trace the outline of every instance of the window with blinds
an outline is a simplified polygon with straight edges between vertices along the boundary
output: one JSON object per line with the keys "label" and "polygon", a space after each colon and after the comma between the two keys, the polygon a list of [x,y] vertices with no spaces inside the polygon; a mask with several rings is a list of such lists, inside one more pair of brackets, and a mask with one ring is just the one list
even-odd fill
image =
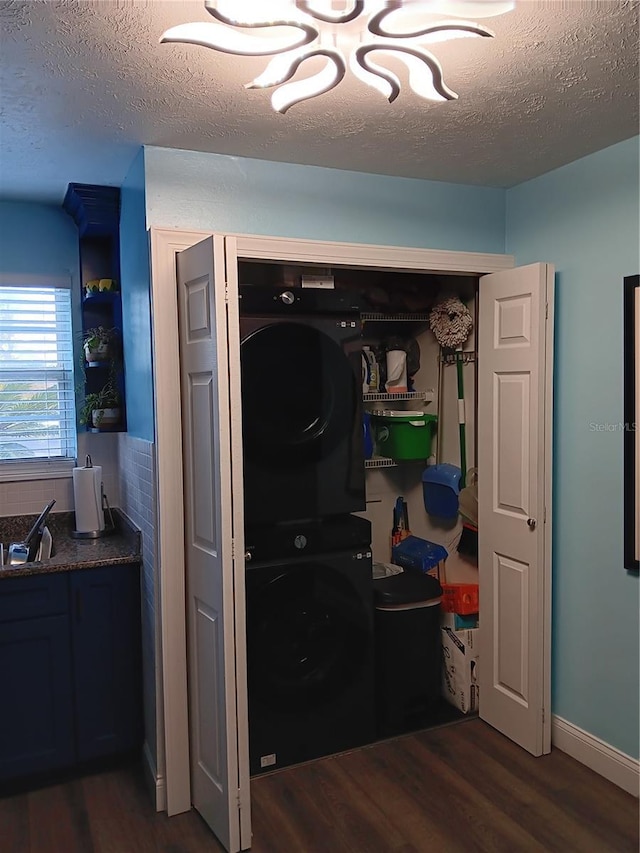
{"label": "window with blinds", "polygon": [[4,286],[0,287],[0,460],[60,460],[73,458],[76,454],[76,424],[73,370],[73,344],[70,290],[56,287]]}

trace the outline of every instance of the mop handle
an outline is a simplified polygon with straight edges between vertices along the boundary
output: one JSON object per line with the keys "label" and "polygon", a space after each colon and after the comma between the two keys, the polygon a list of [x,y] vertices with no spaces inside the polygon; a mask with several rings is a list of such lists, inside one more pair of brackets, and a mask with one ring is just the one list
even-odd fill
{"label": "mop handle", "polygon": [[466,470],[466,419],[464,395],[462,354],[457,352],[456,359],[459,420],[460,450],[460,460],[461,466],[460,489],[465,488]]}

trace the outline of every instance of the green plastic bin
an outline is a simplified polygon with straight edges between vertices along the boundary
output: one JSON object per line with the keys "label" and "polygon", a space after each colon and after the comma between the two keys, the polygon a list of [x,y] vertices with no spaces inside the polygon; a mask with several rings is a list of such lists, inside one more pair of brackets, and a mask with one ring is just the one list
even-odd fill
{"label": "green plastic bin", "polygon": [[419,411],[384,411],[371,413],[371,422],[374,429],[376,451],[377,455],[391,458],[397,461],[408,460],[426,460],[431,454],[431,445],[437,422],[437,416]]}

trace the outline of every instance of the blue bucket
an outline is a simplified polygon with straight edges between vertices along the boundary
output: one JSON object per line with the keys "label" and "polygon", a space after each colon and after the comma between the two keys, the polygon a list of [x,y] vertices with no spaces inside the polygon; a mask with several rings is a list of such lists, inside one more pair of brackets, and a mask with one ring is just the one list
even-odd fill
{"label": "blue bucket", "polygon": [[428,514],[443,518],[454,518],[458,515],[461,472],[459,467],[449,463],[440,463],[426,468],[422,476],[424,505]]}

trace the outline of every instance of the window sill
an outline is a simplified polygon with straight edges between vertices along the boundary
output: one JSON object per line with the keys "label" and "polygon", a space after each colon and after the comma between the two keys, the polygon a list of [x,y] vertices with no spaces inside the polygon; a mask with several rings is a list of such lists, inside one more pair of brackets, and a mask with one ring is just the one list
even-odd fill
{"label": "window sill", "polygon": [[75,459],[66,459],[53,461],[41,460],[29,461],[25,460],[9,461],[5,460],[0,463],[0,482],[11,482],[56,479],[70,479],[76,463]]}

